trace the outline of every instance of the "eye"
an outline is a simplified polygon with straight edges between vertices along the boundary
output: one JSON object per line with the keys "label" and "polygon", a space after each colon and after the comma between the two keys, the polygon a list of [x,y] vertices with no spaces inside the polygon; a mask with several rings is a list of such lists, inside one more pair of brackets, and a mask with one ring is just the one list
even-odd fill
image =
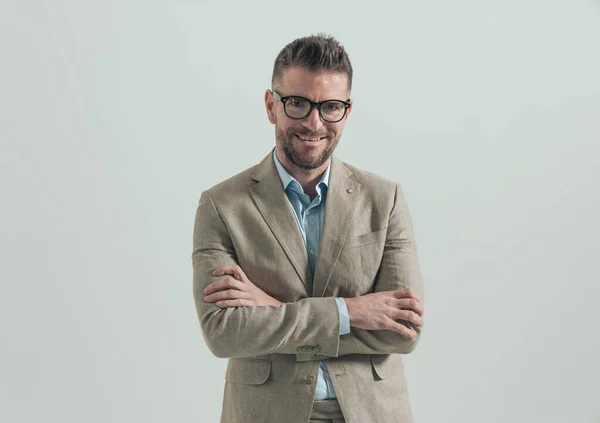
{"label": "eye", "polygon": [[326,102],[323,106],[324,110],[328,112],[336,112],[340,111],[343,107],[343,103],[335,101],[329,101],[331,102]]}
{"label": "eye", "polygon": [[306,106],[307,104],[306,100],[296,97],[292,97],[288,99],[287,104],[289,106],[296,108],[302,108]]}

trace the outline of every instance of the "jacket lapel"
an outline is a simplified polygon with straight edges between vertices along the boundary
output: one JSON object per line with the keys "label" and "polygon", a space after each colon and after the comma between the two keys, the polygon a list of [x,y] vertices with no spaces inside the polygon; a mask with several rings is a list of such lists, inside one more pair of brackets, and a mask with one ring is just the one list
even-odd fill
{"label": "jacket lapel", "polygon": [[312,291],[312,283],[311,272],[305,244],[292,207],[283,189],[281,181],[273,161],[272,151],[258,164],[251,178],[259,183],[250,187],[250,193],[264,219],[289,259],[300,279],[306,288],[308,296]]}
{"label": "jacket lapel", "polygon": [[361,185],[350,177],[353,173],[333,154],[325,208],[325,213],[321,235],[312,291],[312,296],[321,297],[325,295],[328,284],[335,265],[340,255],[354,216],[361,193]]}

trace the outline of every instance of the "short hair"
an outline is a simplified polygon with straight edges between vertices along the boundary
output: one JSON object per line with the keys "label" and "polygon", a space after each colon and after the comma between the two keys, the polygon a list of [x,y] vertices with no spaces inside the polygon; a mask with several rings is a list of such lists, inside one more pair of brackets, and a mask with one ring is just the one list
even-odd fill
{"label": "short hair", "polygon": [[296,39],[284,47],[275,59],[272,78],[272,84],[273,86],[282,79],[284,70],[293,67],[303,67],[313,71],[332,71],[346,74],[348,78],[348,91],[350,92],[352,84],[353,69],[349,58],[343,46],[332,36],[324,34],[318,34]]}

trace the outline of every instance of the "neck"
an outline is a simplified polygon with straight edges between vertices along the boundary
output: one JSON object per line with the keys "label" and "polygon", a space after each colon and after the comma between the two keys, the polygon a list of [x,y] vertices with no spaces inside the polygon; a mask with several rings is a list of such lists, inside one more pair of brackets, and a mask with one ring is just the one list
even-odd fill
{"label": "neck", "polygon": [[322,177],[330,162],[331,158],[318,168],[312,169],[307,169],[299,168],[288,161],[284,153],[280,150],[276,148],[276,154],[279,161],[286,171],[299,182],[306,194],[312,199],[316,194],[316,186]]}

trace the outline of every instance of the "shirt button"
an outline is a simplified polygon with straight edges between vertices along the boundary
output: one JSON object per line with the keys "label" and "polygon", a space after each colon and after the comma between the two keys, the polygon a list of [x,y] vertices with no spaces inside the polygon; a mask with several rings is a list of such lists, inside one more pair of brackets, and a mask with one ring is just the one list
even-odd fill
{"label": "shirt button", "polygon": [[315,254],[315,250],[314,249],[310,249],[309,252],[312,256],[313,255]]}
{"label": "shirt button", "polygon": [[311,213],[311,212],[309,209],[307,212],[306,210],[306,215],[310,215]]}

